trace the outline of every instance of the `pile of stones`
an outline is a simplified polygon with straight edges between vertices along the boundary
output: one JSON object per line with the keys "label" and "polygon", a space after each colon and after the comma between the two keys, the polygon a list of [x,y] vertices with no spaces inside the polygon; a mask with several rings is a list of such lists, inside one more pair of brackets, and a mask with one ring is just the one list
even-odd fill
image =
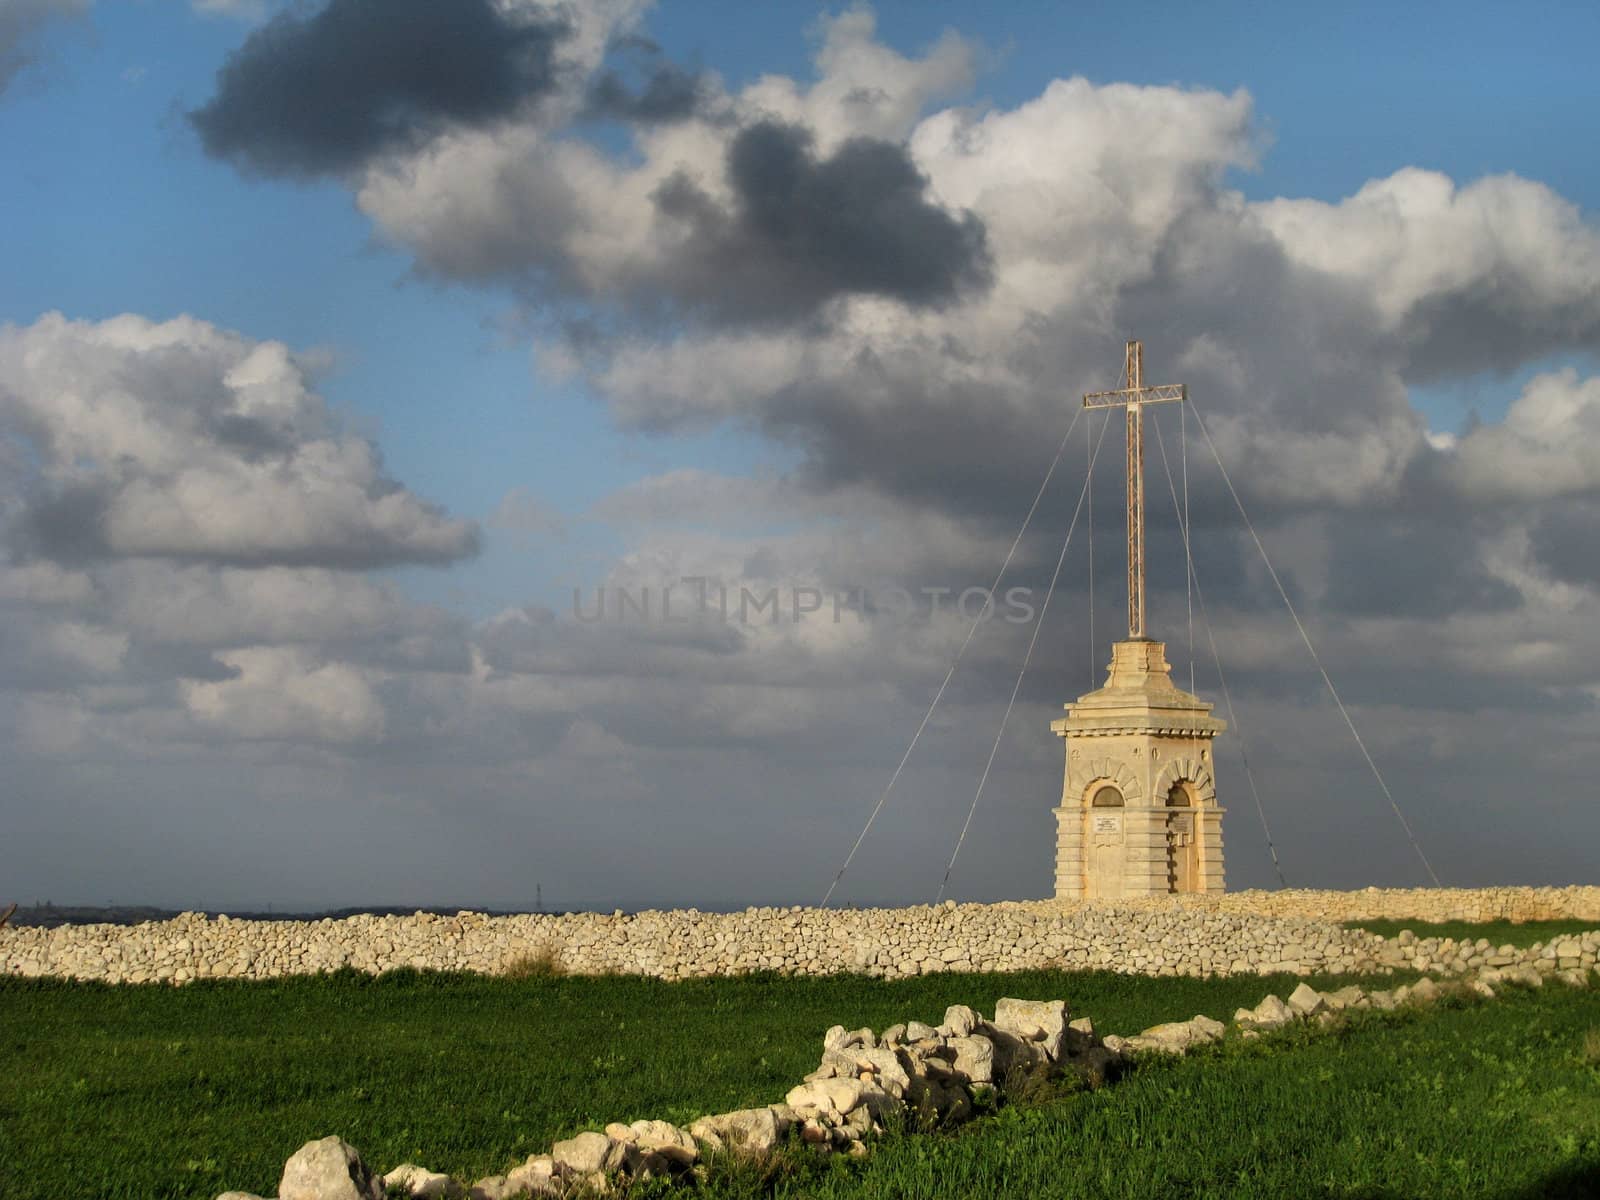
{"label": "pile of stones", "polygon": [[[1071,1019],[1066,1002],[1000,999],[992,1021],[966,1006],[950,1006],[938,1027],[912,1021],[885,1030],[830,1028],[824,1036],[821,1063],[778,1104],[703,1117],[684,1128],[657,1119],[617,1123],[555,1143],[549,1153],[532,1156],[506,1174],[468,1184],[407,1162],[382,1175],[372,1172],[355,1149],[335,1136],[308,1143],[287,1161],[277,1200],[377,1200],[396,1192],[418,1200],[498,1200],[606,1191],[617,1179],[698,1178],[714,1155],[765,1156],[793,1137],[822,1152],[865,1156],[869,1139],[891,1127],[921,1129],[957,1124],[972,1116],[978,1103],[1028,1082],[1071,1074],[1093,1086],[1108,1081],[1129,1061],[1145,1055],[1183,1055],[1226,1038],[1230,1026],[1205,1015],[1157,1025],[1131,1037],[1098,1036],[1089,1018]],[[1251,1040],[1298,1022],[1335,1025],[1346,1010],[1424,1008],[1454,987],[1491,1000],[1509,986],[1542,987],[1549,978],[1574,987],[1590,986],[1590,970],[1571,966],[1544,972],[1525,964],[1504,968],[1484,966],[1473,977],[1441,985],[1429,977],[1389,990],[1366,990],[1354,985],[1323,993],[1303,982],[1285,1000],[1271,993],[1252,1009],[1237,1009],[1231,1023],[1235,1036]],[[227,1192],[217,1200],[260,1200],[247,1193]]]}
{"label": "pile of stones", "polygon": [[[1353,985],[1322,993],[1303,982],[1285,1000],[1270,993],[1253,1009],[1239,1008],[1231,1021],[1241,1037],[1249,1040],[1299,1021],[1313,1021],[1322,1026],[1337,1024],[1343,1012],[1365,1010],[1392,1011],[1404,1007],[1420,1008],[1432,1005],[1453,989],[1493,1000],[1508,986],[1539,988],[1549,979],[1578,989],[1591,986],[1590,970],[1571,967],[1544,972],[1525,964],[1507,968],[1483,967],[1476,975],[1439,983],[1429,976],[1391,990],[1366,990]],[[1160,1024],[1127,1039],[1109,1035],[1104,1042],[1108,1049],[1125,1056],[1148,1052],[1179,1054],[1223,1039],[1229,1027],[1207,1016],[1197,1016],[1188,1021]]]}

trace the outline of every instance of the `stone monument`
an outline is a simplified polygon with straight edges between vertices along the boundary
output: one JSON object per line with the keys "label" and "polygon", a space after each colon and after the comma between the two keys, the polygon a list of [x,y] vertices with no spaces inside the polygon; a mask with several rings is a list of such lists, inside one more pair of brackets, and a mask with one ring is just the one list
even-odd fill
{"label": "stone monument", "polygon": [[1131,340],[1126,347],[1126,388],[1084,396],[1085,408],[1125,407],[1127,436],[1128,639],[1114,644],[1106,685],[1065,706],[1068,715],[1051,726],[1066,744],[1064,786],[1057,818],[1056,899],[1077,899],[1223,891],[1224,881],[1220,809],[1216,800],[1211,742],[1227,723],[1210,715],[1212,706],[1173,684],[1162,643],[1145,636],[1143,450],[1143,404],[1186,399],[1183,385],[1143,386],[1141,343]]}

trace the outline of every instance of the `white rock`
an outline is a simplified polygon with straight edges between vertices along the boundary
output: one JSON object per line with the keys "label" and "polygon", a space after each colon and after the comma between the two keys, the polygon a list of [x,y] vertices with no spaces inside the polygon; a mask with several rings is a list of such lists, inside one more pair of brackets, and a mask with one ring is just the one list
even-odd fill
{"label": "white rock", "polygon": [[381,1182],[385,1191],[399,1186],[414,1200],[455,1200],[466,1191],[461,1184],[446,1174],[432,1172],[416,1164],[405,1163],[384,1174]]}
{"label": "white rock", "polygon": [[979,1020],[978,1014],[966,1005],[953,1005],[946,1009],[942,1025],[950,1030],[949,1036],[962,1037],[970,1035],[977,1027]]}
{"label": "white rock", "polygon": [[879,1048],[878,1049],[849,1051],[856,1059],[859,1066],[871,1074],[878,1084],[893,1094],[900,1094],[909,1082],[909,1076],[894,1050]]}
{"label": "white rock", "polygon": [[286,1163],[278,1190],[279,1200],[382,1200],[382,1183],[362,1160],[356,1149],[335,1135],[306,1143]]}
{"label": "white rock", "polygon": [[558,1142],[552,1147],[551,1156],[556,1168],[578,1174],[584,1174],[606,1170],[617,1142],[607,1134],[595,1132],[583,1132],[573,1138]]}
{"label": "white rock", "polygon": [[691,1125],[689,1131],[695,1137],[739,1152],[758,1155],[768,1153],[778,1145],[780,1135],[777,1115],[770,1107],[738,1111],[702,1118]]}
{"label": "white rock", "polygon": [[1324,993],[1323,998],[1328,1007],[1336,1012],[1356,1006],[1366,997],[1361,987],[1350,985],[1329,993]]}
{"label": "white rock", "polygon": [[1203,1039],[1190,1021],[1162,1023],[1146,1029],[1128,1042],[1133,1048],[1141,1050],[1157,1050],[1172,1053],[1183,1053],[1190,1047]]}
{"label": "white rock", "polygon": [[1310,1017],[1325,1010],[1327,1006],[1321,994],[1305,983],[1300,983],[1288,998],[1287,1005],[1297,1016]]}
{"label": "white rock", "polygon": [[656,1120],[640,1120],[629,1126],[635,1141],[642,1149],[658,1154],[675,1165],[684,1166],[692,1164],[698,1157],[698,1149],[694,1138],[686,1131],[668,1122]]}
{"label": "white rock", "polygon": [[951,1069],[973,1084],[989,1084],[993,1083],[995,1050],[994,1044],[990,1039],[977,1035],[949,1039],[948,1046],[955,1054]]}
{"label": "white rock", "polygon": [[1254,1009],[1252,1015],[1254,1023],[1257,1027],[1268,1029],[1279,1028],[1293,1020],[1295,1015],[1294,1010],[1275,994],[1268,994]]}
{"label": "white rock", "polygon": [[812,1109],[843,1115],[861,1103],[862,1083],[855,1079],[824,1079],[801,1084],[790,1090],[784,1099],[787,1104],[799,1110]]}
{"label": "white rock", "polygon": [[1003,998],[997,1001],[993,1025],[1000,1030],[1038,1044],[1052,1062],[1060,1057],[1068,1016],[1064,1001],[1030,1001],[1008,998]]}
{"label": "white rock", "polygon": [[505,1176],[505,1183],[509,1196],[516,1197],[525,1194],[535,1197],[562,1195],[564,1190],[563,1183],[555,1177],[553,1163],[549,1155],[531,1156],[524,1164],[514,1169]]}

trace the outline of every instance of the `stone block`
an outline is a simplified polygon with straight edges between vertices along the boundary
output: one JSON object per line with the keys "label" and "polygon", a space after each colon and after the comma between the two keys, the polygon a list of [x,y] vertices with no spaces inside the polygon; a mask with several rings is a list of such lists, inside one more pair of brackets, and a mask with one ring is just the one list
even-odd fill
{"label": "stone block", "polygon": [[1069,1013],[1063,1001],[1030,1001],[1008,998],[997,1000],[993,1024],[996,1028],[1039,1046],[1050,1061],[1056,1061],[1060,1057]]}
{"label": "stone block", "polygon": [[1296,1016],[1305,1017],[1313,1016],[1325,1010],[1327,1006],[1321,994],[1305,983],[1300,983],[1287,999],[1287,1004]]}
{"label": "stone block", "polygon": [[551,1157],[558,1170],[575,1174],[584,1174],[606,1170],[614,1149],[618,1144],[616,1140],[604,1133],[584,1132],[572,1138],[557,1142],[552,1148]]}
{"label": "stone block", "polygon": [[382,1180],[372,1172],[354,1148],[335,1135],[306,1143],[287,1161],[278,1189],[279,1200],[382,1200]]}
{"label": "stone block", "polygon": [[415,1164],[405,1163],[386,1173],[380,1182],[385,1191],[397,1187],[403,1188],[406,1195],[415,1200],[458,1200],[467,1190],[459,1182],[444,1174],[429,1171]]}

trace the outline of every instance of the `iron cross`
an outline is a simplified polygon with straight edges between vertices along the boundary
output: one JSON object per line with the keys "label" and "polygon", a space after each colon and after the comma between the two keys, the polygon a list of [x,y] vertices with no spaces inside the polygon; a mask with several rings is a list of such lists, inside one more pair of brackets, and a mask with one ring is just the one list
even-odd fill
{"label": "iron cross", "polygon": [[1145,602],[1143,448],[1143,428],[1142,409],[1144,404],[1186,400],[1186,385],[1143,386],[1142,343],[1136,339],[1126,342],[1125,388],[1085,394],[1084,408],[1124,407],[1126,411],[1128,595],[1129,640],[1144,639]]}

